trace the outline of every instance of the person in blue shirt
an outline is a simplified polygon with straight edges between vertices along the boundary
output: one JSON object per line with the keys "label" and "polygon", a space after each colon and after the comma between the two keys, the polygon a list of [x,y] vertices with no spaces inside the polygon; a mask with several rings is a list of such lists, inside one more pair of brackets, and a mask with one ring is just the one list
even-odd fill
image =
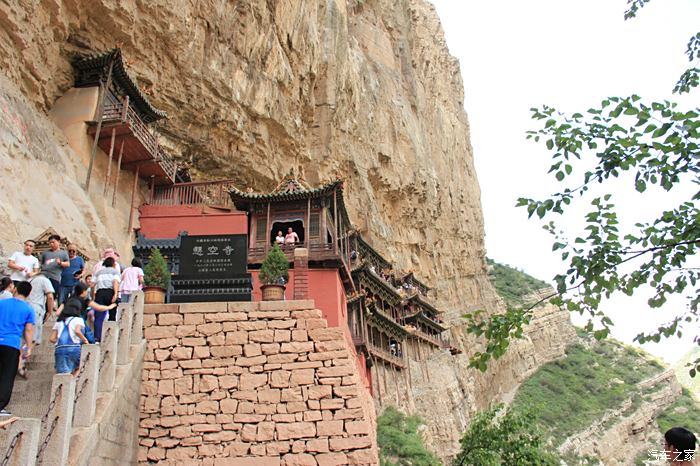
{"label": "person in blue shirt", "polygon": [[25,301],[31,292],[32,287],[29,282],[18,282],[16,286],[15,297],[0,301],[0,416],[8,416],[12,415],[5,409],[10,400],[19,363],[21,340],[23,336],[27,346],[24,357],[28,358],[31,354],[33,342],[33,326],[35,322],[34,309]]}
{"label": "person in blue shirt", "polygon": [[83,258],[77,255],[77,245],[70,243],[67,248],[70,265],[62,270],[59,290],[57,290],[58,305],[63,304],[72,292],[76,284],[78,284],[84,272],[85,264]]}

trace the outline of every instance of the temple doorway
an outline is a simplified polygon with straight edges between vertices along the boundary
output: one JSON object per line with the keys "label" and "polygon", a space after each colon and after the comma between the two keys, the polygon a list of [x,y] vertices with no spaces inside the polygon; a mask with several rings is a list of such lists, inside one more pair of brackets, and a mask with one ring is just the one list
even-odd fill
{"label": "temple doorway", "polygon": [[296,232],[299,238],[299,243],[303,244],[305,241],[305,233],[302,219],[292,221],[283,221],[274,222],[272,228],[270,232],[270,240],[273,245],[278,232],[278,231],[282,231],[283,236],[286,236],[289,227],[291,227],[295,233]]}

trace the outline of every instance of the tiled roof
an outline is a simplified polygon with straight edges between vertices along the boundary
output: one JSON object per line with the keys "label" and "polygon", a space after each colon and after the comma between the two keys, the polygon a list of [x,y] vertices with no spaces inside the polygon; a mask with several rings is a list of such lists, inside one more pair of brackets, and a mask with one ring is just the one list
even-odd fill
{"label": "tiled roof", "polygon": [[136,244],[133,245],[134,251],[146,249],[152,249],[156,248],[162,250],[175,249],[179,249],[182,236],[186,236],[189,234],[185,231],[182,231],[176,238],[158,239],[149,239],[142,235],[141,232],[137,232]]}
{"label": "tiled roof", "polygon": [[102,54],[89,56],[79,59],[72,64],[75,70],[75,87],[86,87],[99,85],[100,80],[106,80],[109,64],[113,61],[112,76],[112,81],[116,88],[129,97],[130,103],[138,112],[146,124],[168,117],[166,113],[154,107],[127,72],[122,56],[121,49],[117,48]]}

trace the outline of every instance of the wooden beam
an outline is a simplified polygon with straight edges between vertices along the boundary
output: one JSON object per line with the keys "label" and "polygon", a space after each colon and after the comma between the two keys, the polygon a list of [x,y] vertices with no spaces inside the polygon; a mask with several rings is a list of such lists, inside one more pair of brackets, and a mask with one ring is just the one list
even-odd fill
{"label": "wooden beam", "polygon": [[134,175],[134,180],[132,188],[129,217],[127,234],[128,233],[130,236],[133,228],[134,201],[138,183],[140,169],[140,165],[137,165],[136,171]]}
{"label": "wooden beam", "polygon": [[338,242],[339,240],[338,235],[338,231],[339,223],[337,213],[337,190],[334,190],[334,223],[335,229],[333,241],[334,245],[334,252],[337,256],[338,250]]}
{"label": "wooden beam", "polygon": [[106,196],[107,194],[109,183],[111,176],[112,162],[113,158],[115,141],[116,133],[116,129],[117,128],[113,127],[111,137],[110,148],[108,156],[108,164],[106,176],[104,186],[103,192],[103,196]]}
{"label": "wooden beam", "polygon": [[268,202],[267,205],[266,229],[265,232],[265,254],[267,254],[269,250],[270,242],[268,236],[270,229],[270,208],[271,210],[270,202]]}
{"label": "wooden beam", "polygon": [[114,207],[116,202],[116,197],[118,188],[118,184],[120,176],[121,167],[123,154],[124,144],[124,139],[122,139],[120,146],[118,161],[117,170],[115,176],[115,180],[113,190],[112,203],[112,207]]}
{"label": "wooden beam", "polygon": [[104,101],[111,85],[114,60],[111,60],[110,62],[106,84],[103,86],[101,81],[100,84],[100,93],[98,97],[98,105],[96,110],[97,114],[97,126],[94,138],[85,184],[85,190],[89,192],[90,179],[96,156],[99,138],[102,126],[104,110]]}
{"label": "wooden beam", "polygon": [[306,242],[306,247],[308,248],[311,241],[310,240],[310,216],[311,204],[311,200],[309,197],[307,200],[307,211],[305,224],[306,224],[305,238]]}

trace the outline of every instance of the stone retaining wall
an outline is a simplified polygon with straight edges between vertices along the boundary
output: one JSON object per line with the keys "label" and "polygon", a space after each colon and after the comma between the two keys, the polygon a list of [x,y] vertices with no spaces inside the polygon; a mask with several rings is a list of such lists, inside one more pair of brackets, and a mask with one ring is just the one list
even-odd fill
{"label": "stone retaining wall", "polygon": [[313,301],[284,301],[256,303],[195,303],[145,306],[144,327],[148,345],[144,358],[141,409],[139,463],[191,465],[308,465],[377,464],[375,415],[371,400],[360,382],[354,358],[340,328],[328,328],[320,310],[314,309]]}

